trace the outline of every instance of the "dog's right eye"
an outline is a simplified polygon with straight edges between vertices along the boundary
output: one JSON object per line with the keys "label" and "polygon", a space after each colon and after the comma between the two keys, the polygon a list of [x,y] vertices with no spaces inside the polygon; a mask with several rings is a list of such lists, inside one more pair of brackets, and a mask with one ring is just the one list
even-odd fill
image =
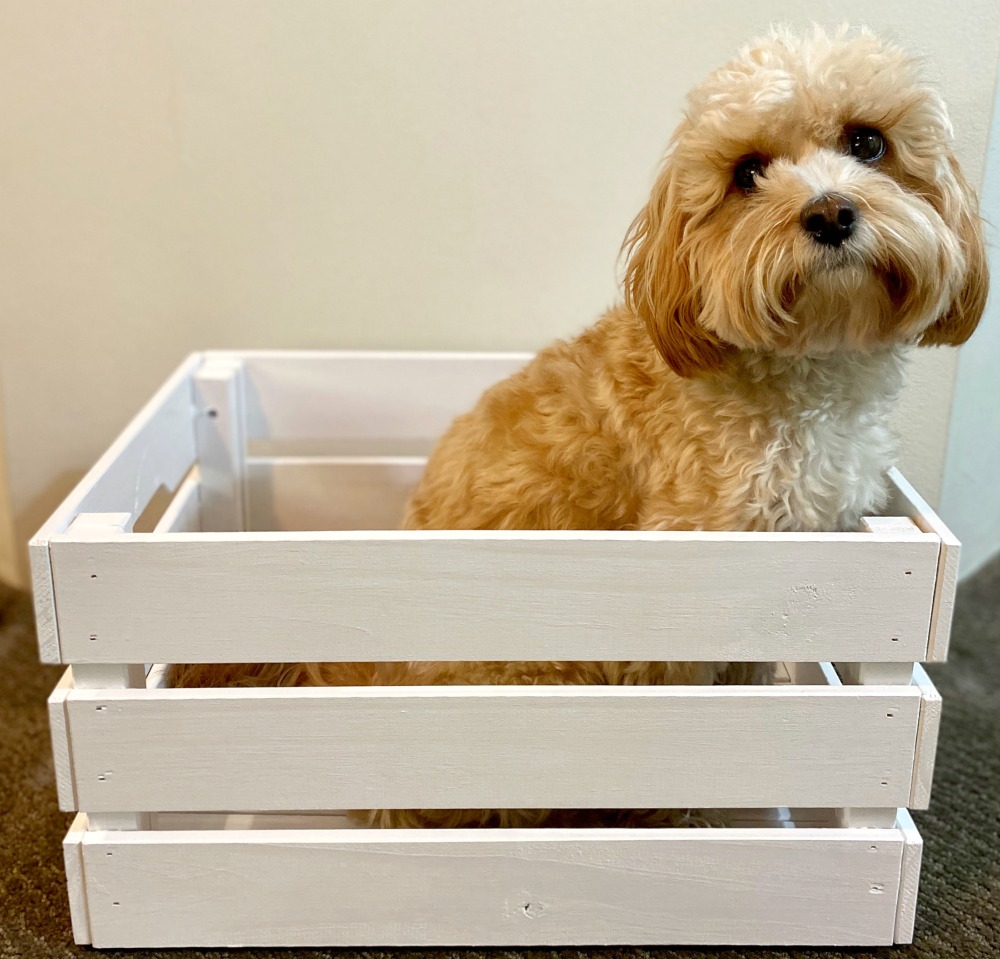
{"label": "dog's right eye", "polygon": [[737,164],[734,170],[733,179],[735,185],[745,191],[753,191],[757,186],[758,178],[763,177],[766,165],[765,161],[759,157],[748,157]]}

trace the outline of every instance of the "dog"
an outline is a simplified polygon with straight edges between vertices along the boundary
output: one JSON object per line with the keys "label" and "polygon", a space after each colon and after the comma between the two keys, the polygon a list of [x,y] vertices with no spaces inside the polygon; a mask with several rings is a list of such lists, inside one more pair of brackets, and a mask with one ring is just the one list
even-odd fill
{"label": "dog", "polygon": [[[942,99],[920,79],[915,63],[903,50],[865,30],[827,34],[818,28],[801,37],[781,28],[743,50],[692,92],[649,198],[624,239],[624,300],[576,338],[547,347],[518,373],[493,387],[440,440],[406,509],[405,529],[492,529],[849,531],[887,503],[886,471],[895,457],[888,416],[902,386],[906,356],[914,346],[960,345],[971,335],[984,309],[988,280],[978,204],[953,155],[952,130]],[[768,668],[753,664],[644,662],[411,663],[181,666],[174,673],[176,685],[576,683],[621,684],[767,682]],[[567,814],[538,810],[376,810],[357,814],[370,825],[558,825]],[[602,824],[676,824],[684,815],[655,810],[593,813]]]}

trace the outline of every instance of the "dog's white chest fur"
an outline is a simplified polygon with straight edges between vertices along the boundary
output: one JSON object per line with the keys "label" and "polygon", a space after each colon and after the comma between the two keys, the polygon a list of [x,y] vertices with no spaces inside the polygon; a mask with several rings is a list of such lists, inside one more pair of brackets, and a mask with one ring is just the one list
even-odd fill
{"label": "dog's white chest fur", "polygon": [[870,354],[834,354],[828,357],[788,360],[767,356],[747,362],[746,377],[723,381],[706,380],[671,395],[672,419],[684,429],[683,439],[671,430],[660,447],[662,461],[649,469],[649,497],[640,525],[646,528],[696,528],[788,531],[855,530],[862,516],[879,511],[885,504],[885,471],[892,463],[895,445],[888,425],[890,411],[902,385],[904,360],[900,349]]}

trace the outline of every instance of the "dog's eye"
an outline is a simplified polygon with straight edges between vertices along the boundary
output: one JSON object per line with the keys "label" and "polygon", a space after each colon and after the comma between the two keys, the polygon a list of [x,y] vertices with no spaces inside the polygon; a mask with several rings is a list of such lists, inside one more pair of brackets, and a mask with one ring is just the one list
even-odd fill
{"label": "dog's eye", "polygon": [[763,177],[766,166],[766,162],[761,157],[748,157],[737,164],[734,170],[733,179],[736,186],[745,191],[750,191],[756,188],[758,178]]}
{"label": "dog's eye", "polygon": [[859,128],[849,133],[848,140],[850,151],[853,156],[865,162],[872,162],[882,157],[886,150],[886,143],[882,134],[877,130],[870,128]]}

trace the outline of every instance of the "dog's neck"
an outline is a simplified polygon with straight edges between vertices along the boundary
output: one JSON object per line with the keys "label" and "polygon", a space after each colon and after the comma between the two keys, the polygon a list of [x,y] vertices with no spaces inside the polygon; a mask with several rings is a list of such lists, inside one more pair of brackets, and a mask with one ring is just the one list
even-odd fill
{"label": "dog's neck", "polygon": [[725,374],[711,379],[711,388],[716,395],[737,396],[754,406],[801,412],[837,409],[842,416],[850,410],[858,412],[888,409],[894,404],[903,386],[907,347],[894,346],[867,353],[842,351],[818,356],[797,357],[742,351],[733,358]]}

